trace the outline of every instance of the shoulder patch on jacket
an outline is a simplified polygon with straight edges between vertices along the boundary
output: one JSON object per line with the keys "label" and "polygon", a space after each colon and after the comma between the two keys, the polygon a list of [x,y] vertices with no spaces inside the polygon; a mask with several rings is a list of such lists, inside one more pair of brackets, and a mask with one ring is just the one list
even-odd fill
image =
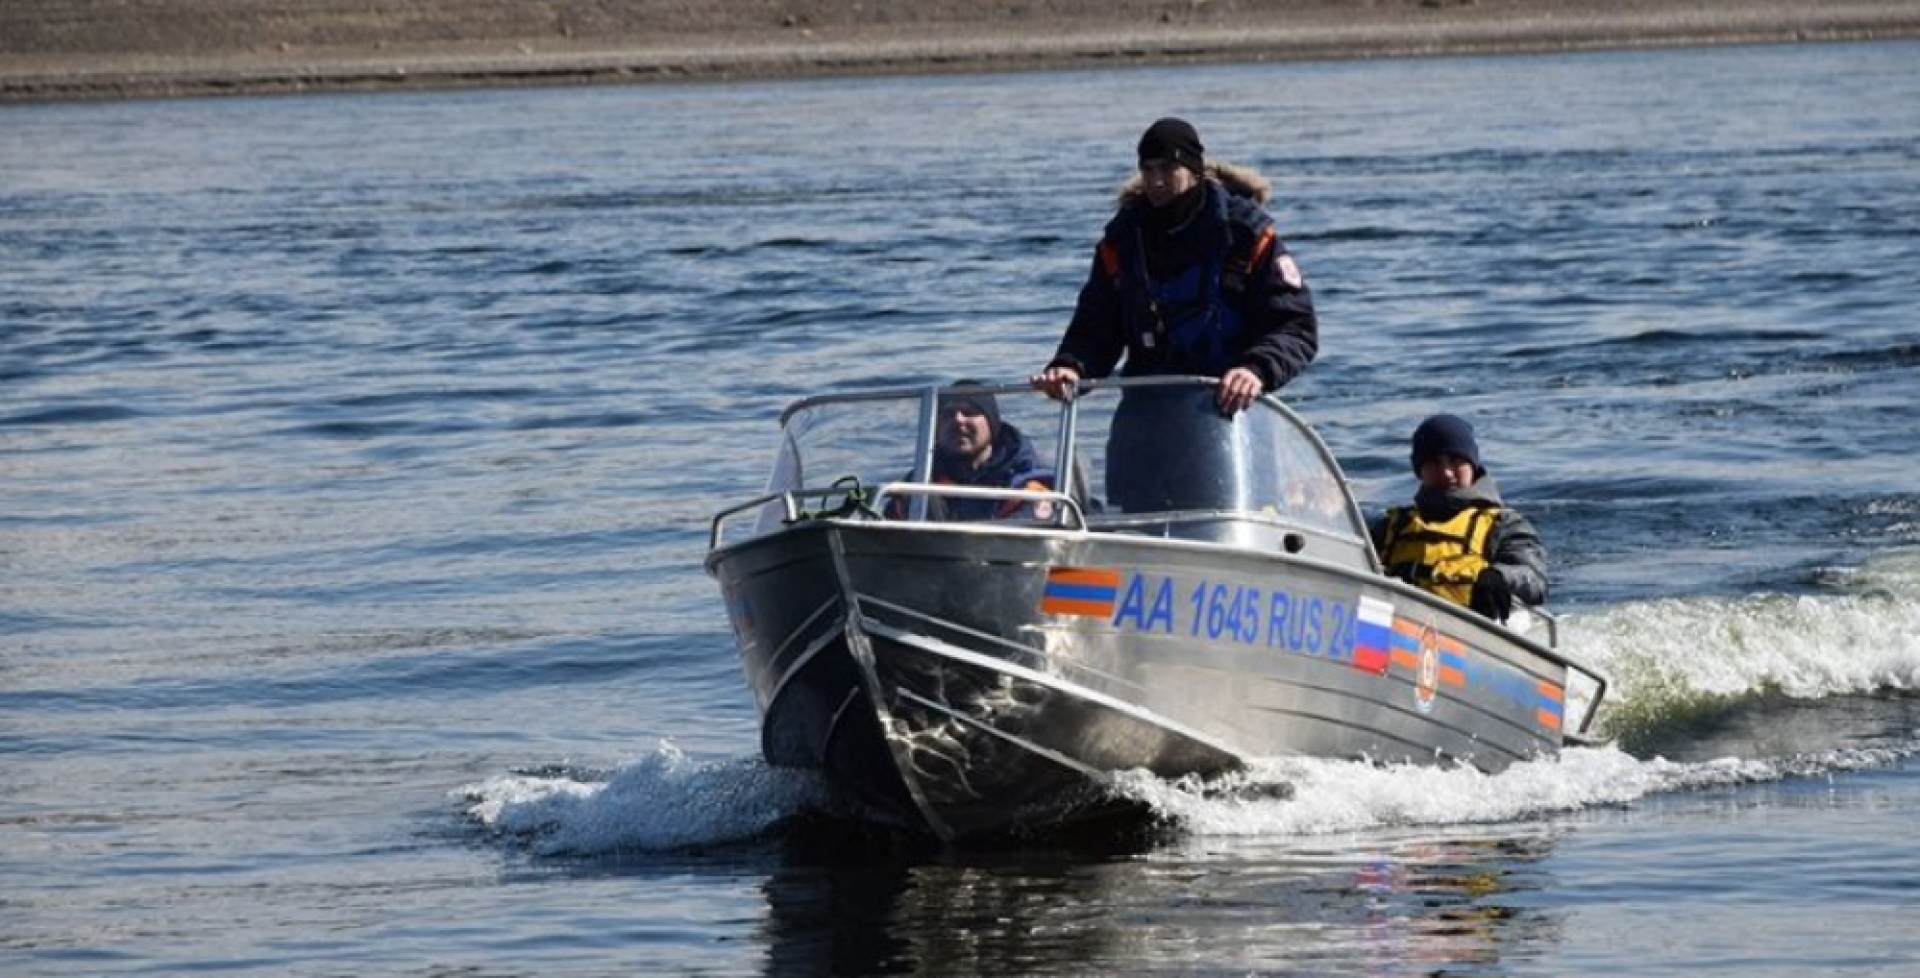
{"label": "shoulder patch on jacket", "polygon": [[1276,257],[1274,262],[1275,274],[1290,288],[1297,291],[1304,287],[1304,277],[1289,253],[1281,252]]}

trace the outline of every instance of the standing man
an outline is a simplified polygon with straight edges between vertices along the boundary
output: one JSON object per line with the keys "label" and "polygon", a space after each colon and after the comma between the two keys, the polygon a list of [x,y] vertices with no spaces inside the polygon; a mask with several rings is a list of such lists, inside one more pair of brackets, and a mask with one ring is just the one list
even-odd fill
{"label": "standing man", "polygon": [[1107,377],[1125,356],[1124,375],[1195,374],[1220,378],[1216,403],[1225,415],[1237,414],[1263,393],[1277,389],[1298,375],[1317,354],[1317,321],[1309,287],[1265,210],[1271,183],[1252,169],[1219,162],[1208,164],[1196,129],[1184,120],[1166,117],[1150,125],[1138,143],[1138,172],[1120,190],[1117,214],[1108,222],[1070,323],[1054,357],[1030,382],[1056,399],[1070,397],[1080,379]]}

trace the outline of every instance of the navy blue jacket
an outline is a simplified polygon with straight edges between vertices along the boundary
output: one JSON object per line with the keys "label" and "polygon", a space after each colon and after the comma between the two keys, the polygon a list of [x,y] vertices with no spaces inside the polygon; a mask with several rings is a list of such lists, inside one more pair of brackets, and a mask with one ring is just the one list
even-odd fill
{"label": "navy blue jacket", "polygon": [[[1054,473],[1042,467],[1037,452],[1030,439],[1011,423],[1000,422],[997,427],[992,452],[984,465],[969,471],[960,459],[936,449],[931,479],[935,483],[993,488],[1032,489],[1052,488],[1055,484]],[[933,519],[966,521],[1002,518],[1021,514],[1027,506],[1016,501],[951,497],[933,497],[930,512]],[[904,500],[897,499],[888,515],[895,518],[905,517]]]}
{"label": "navy blue jacket", "polygon": [[[1196,374],[1214,377],[1244,365],[1258,375],[1269,392],[1298,376],[1317,354],[1317,322],[1311,292],[1264,209],[1268,184],[1255,172],[1225,164],[1214,164],[1200,187],[1204,195],[1192,217],[1171,230],[1158,227],[1136,178],[1122,189],[1120,210],[1108,224],[1069,325],[1049,366],[1068,366],[1087,379],[1109,376],[1125,356],[1124,374]],[[1137,279],[1142,265],[1151,279],[1166,282],[1193,275],[1196,267],[1217,270],[1222,302],[1230,305],[1237,332],[1228,337],[1224,350],[1183,349],[1153,328],[1163,313],[1147,308],[1148,292]]]}

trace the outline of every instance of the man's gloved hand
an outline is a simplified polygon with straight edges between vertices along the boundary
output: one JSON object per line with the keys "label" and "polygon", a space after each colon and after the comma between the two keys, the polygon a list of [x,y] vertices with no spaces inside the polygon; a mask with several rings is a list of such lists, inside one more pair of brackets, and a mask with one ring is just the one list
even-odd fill
{"label": "man's gloved hand", "polygon": [[1474,583],[1470,598],[1470,608],[1488,618],[1505,623],[1512,613],[1513,597],[1511,589],[1503,574],[1496,568],[1488,567],[1479,574]]}

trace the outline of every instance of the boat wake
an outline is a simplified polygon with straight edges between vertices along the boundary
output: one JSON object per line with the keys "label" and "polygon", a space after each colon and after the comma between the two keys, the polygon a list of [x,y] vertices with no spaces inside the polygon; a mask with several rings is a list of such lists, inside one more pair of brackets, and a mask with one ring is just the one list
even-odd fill
{"label": "boat wake", "polygon": [[[1517,764],[1494,776],[1464,767],[1450,769],[1315,759],[1275,760],[1258,764],[1235,782],[1198,786],[1134,772],[1116,778],[1114,791],[1141,804],[1167,833],[1189,836],[1321,836],[1377,829],[1514,822],[1598,807],[1620,805],[1653,795],[1832,775],[1840,772],[1897,766],[1920,752],[1920,739],[1910,731],[1906,742],[1884,746],[1836,748],[1782,757],[1754,758],[1726,756],[1697,762],[1635,757],[1615,746],[1567,749],[1555,758]],[[667,744],[613,773],[549,772],[501,776],[460,790],[468,815],[496,836],[542,857],[581,857],[678,851],[753,842],[813,816],[835,817],[839,806],[817,773],[770,768],[755,756],[700,763]]]}
{"label": "boat wake", "polygon": [[1276,760],[1259,764],[1247,775],[1254,784],[1286,783],[1291,789],[1286,798],[1195,793],[1187,787],[1139,775],[1127,775],[1121,789],[1191,836],[1321,836],[1371,830],[1514,822],[1586,809],[1625,804],[1657,794],[1768,782],[1895,765],[1920,751],[1920,743],[1902,747],[1838,749],[1791,757],[1752,759],[1728,757],[1692,762],[1636,758],[1614,746],[1566,749],[1555,758],[1517,764],[1494,776],[1469,768],[1438,769],[1430,766],[1307,759]]}
{"label": "boat wake", "polygon": [[669,742],[612,773],[561,769],[509,774],[464,787],[455,794],[467,803],[467,814],[501,837],[518,841],[542,856],[588,856],[632,852],[662,852],[725,844],[757,838],[798,815],[830,806],[833,802],[819,773],[770,767],[756,756],[713,762],[694,761]]}
{"label": "boat wake", "polygon": [[[1371,829],[1519,821],[1630,802],[1653,795],[1807,778],[1900,765],[1920,754],[1920,553],[1890,554],[1882,563],[1834,575],[1845,584],[1821,595],[1758,595],[1630,603],[1568,616],[1574,651],[1610,672],[1615,685],[1599,725],[1603,746],[1568,748],[1557,757],[1516,764],[1495,776],[1473,770],[1299,758],[1269,760],[1232,779],[1202,783],[1161,780],[1141,772],[1118,776],[1112,787],[1173,832],[1195,836],[1324,835]],[[837,801],[817,773],[771,768],[755,756],[700,761],[666,743],[614,771],[549,770],[505,775],[457,791],[469,816],[488,831],[544,857],[686,850],[762,839],[809,815],[834,815]]]}
{"label": "boat wake", "polygon": [[1816,755],[1831,748],[1901,747],[1912,742],[1920,713],[1920,550],[1891,551],[1864,567],[1821,571],[1822,593],[1795,595],[1773,593],[1630,603],[1568,617],[1569,649],[1611,674],[1613,684],[1598,733],[1635,756],[1698,760],[1727,755],[1750,758]]}

